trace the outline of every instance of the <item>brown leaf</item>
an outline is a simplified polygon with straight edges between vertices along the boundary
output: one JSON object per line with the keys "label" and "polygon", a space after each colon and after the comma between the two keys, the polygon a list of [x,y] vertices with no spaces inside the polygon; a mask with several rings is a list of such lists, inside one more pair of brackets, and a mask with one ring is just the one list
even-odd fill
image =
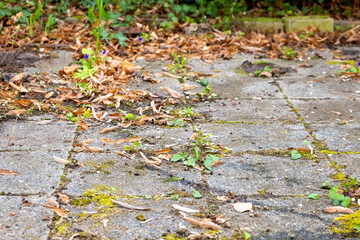
{"label": "brown leaf", "polygon": [[324,210],[325,212],[330,213],[346,213],[350,214],[354,213],[354,211],[348,208],[343,207],[339,206],[331,206],[333,207],[328,207],[325,209]]}
{"label": "brown leaf", "polygon": [[57,203],[56,201],[52,199],[47,197],[46,199],[51,206],[52,207],[59,207],[58,201]]}
{"label": "brown leaf", "polygon": [[198,132],[195,132],[190,136],[189,141],[194,141],[198,136]]}
{"label": "brown leaf", "polygon": [[78,65],[71,65],[73,66],[64,67],[63,70],[65,74],[69,75],[73,75],[78,68],[79,70],[80,66]]}
{"label": "brown leaf", "polygon": [[109,139],[99,139],[102,141],[109,144],[118,143],[127,143],[141,140],[143,138],[139,137],[129,137],[131,138],[121,139],[117,139],[113,140]]}
{"label": "brown leaf", "polygon": [[69,197],[65,194],[58,192],[57,193],[59,196],[60,201],[65,204],[67,204],[71,201]]}
{"label": "brown leaf", "polygon": [[66,164],[70,164],[71,162],[67,160],[54,156],[53,155],[54,161],[55,161],[59,163]]}
{"label": "brown leaf", "polygon": [[155,151],[150,152],[157,155],[162,154],[168,153],[172,150],[170,148],[167,148],[159,150]]}
{"label": "brown leaf", "polygon": [[181,84],[181,87],[182,85],[181,90],[183,90],[183,91],[195,89],[197,86],[195,85],[191,85],[185,83]]}
{"label": "brown leaf", "polygon": [[12,170],[0,169],[0,175],[18,175],[22,173],[17,172]]}
{"label": "brown leaf", "polygon": [[88,130],[88,125],[82,122],[78,122],[78,126],[80,131]]}
{"label": "brown leaf", "polygon": [[22,79],[25,75],[25,73],[20,73],[22,74],[19,74],[15,76],[9,81],[14,82],[21,80],[22,80]]}
{"label": "brown leaf", "polygon": [[180,100],[185,104],[186,104],[186,103],[185,99],[181,96],[181,94],[167,87],[163,86],[159,87],[166,93],[170,95],[174,98],[176,98]]}
{"label": "brown leaf", "polygon": [[218,231],[222,229],[221,226],[220,226],[215,223],[211,222],[211,220],[205,219],[199,220],[192,218],[188,217],[184,217],[184,221],[185,220],[190,223],[201,228],[208,229],[216,230]]}
{"label": "brown leaf", "polygon": [[51,206],[47,206],[45,205],[43,206],[51,209],[61,217],[66,218],[68,218],[69,217],[67,213],[63,210],[57,207]]}
{"label": "brown leaf", "polygon": [[243,212],[252,210],[252,203],[248,202],[249,203],[238,203],[232,204],[234,208],[237,212]]}
{"label": "brown leaf", "polygon": [[25,112],[27,111],[23,109],[19,109],[17,110],[12,110],[6,113],[6,115],[19,115],[27,113]]}
{"label": "brown leaf", "polygon": [[143,207],[131,205],[126,203],[121,202],[111,199],[112,202],[121,207],[129,209],[136,210],[144,211],[153,210],[150,208]]}
{"label": "brown leaf", "polygon": [[114,126],[106,128],[105,128],[100,131],[101,134],[109,132],[114,131],[118,129],[118,126]]}

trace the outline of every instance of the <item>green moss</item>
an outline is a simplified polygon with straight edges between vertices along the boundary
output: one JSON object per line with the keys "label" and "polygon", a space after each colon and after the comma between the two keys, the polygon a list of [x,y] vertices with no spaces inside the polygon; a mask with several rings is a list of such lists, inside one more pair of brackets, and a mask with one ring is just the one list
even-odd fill
{"label": "green moss", "polygon": [[356,237],[360,237],[360,232],[355,230],[354,227],[360,224],[360,210],[359,210],[355,212],[355,213],[347,215],[343,215],[334,219],[336,220],[334,221],[338,222],[338,225],[330,228],[331,231],[338,234],[343,234],[347,236]]}
{"label": "green moss", "polygon": [[176,234],[174,233],[171,234],[164,237],[163,238],[163,239],[170,240],[186,240],[186,238],[180,238],[176,237]]}
{"label": "green moss", "polygon": [[332,61],[327,61],[327,62],[328,65],[341,64],[357,65],[357,63],[358,62],[349,60],[347,61],[342,61],[334,60]]}
{"label": "green moss", "polygon": [[263,64],[261,63],[266,64],[273,64],[271,62],[267,62],[262,60],[260,61],[258,61],[253,64]]}
{"label": "green moss", "polygon": [[236,71],[235,69],[235,73],[236,73],[244,75],[248,75],[248,73],[241,69],[237,69]]}
{"label": "green moss", "polygon": [[259,17],[255,18],[247,17],[242,17],[238,19],[242,21],[259,22],[271,22],[269,23],[276,22],[282,22],[282,19],[276,18]]}
{"label": "green moss", "polygon": [[112,195],[117,192],[112,188],[108,187],[104,185],[98,185],[93,187],[95,188],[93,189],[88,189],[82,194],[82,198],[75,199],[70,203],[73,205],[80,206],[84,206],[89,204],[92,203],[100,207],[110,207],[114,205],[114,204],[111,199],[115,199],[115,195]]}
{"label": "green moss", "polygon": [[140,221],[146,221],[146,218],[142,215],[136,215],[136,219]]}

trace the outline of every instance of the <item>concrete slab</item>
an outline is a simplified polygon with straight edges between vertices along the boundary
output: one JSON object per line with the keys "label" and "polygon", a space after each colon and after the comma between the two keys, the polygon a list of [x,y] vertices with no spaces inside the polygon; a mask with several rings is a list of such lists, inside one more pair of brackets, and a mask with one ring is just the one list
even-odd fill
{"label": "concrete slab", "polygon": [[290,121],[294,123],[298,122],[296,115],[291,110],[286,101],[284,100],[261,99],[257,100],[234,100],[231,99],[227,100],[221,100],[213,102],[201,102],[196,104],[193,111],[200,113],[206,118],[212,121],[242,121],[265,122],[272,122],[277,121],[281,122]]}
{"label": "concrete slab", "polygon": [[13,121],[0,122],[0,150],[30,150],[53,151],[58,151],[66,153],[71,149],[76,127],[76,125],[69,122],[61,121],[46,125],[38,125],[32,121],[17,121],[14,131],[12,136],[10,145],[7,147],[14,125],[15,120],[11,120]]}
{"label": "concrete slab", "polygon": [[198,124],[197,127],[206,134],[214,133],[208,139],[216,143],[221,143],[223,147],[227,147],[232,148],[235,153],[250,150],[256,151],[261,150],[275,149],[284,150],[293,147],[304,146],[303,141],[306,140],[311,141],[305,128],[300,124],[281,124],[277,123],[251,124],[237,124],[227,123],[221,124],[208,123],[204,124]]}
{"label": "concrete slab", "polygon": [[49,229],[48,226],[51,222],[53,211],[38,204],[46,204],[45,197],[27,196],[29,197],[13,196],[0,196],[0,216],[1,220],[0,227],[0,231],[1,239],[13,240],[24,239],[33,239],[46,240],[49,233]]}
{"label": "concrete slab", "polygon": [[327,181],[333,171],[330,166],[330,163],[326,161],[315,162],[312,160],[301,159],[292,161],[290,157],[281,157],[254,155],[245,154],[240,156],[227,157],[222,159],[224,163],[214,168],[213,174],[207,177],[210,188],[220,189],[224,192],[232,192],[236,195],[256,195],[262,193],[269,194],[275,196],[294,195],[308,195],[313,192],[318,190],[321,186],[323,182]]}
{"label": "concrete slab", "polygon": [[283,91],[283,92],[288,98],[293,99],[344,99],[348,100],[357,96],[356,90],[359,90],[359,84],[352,81],[344,82],[339,79],[333,78],[324,78],[320,79],[312,78],[299,78],[297,79],[278,81],[279,85]]}
{"label": "concrete slab", "polygon": [[357,179],[360,179],[360,155],[358,154],[342,154],[338,155],[332,154],[328,154],[329,158],[337,164],[345,167],[345,169],[341,169],[341,172],[344,174],[348,174],[354,177],[357,177]]}
{"label": "concrete slab", "polygon": [[307,123],[344,123],[346,122],[351,123],[360,123],[360,105],[358,100],[336,100],[332,99],[324,100],[299,100],[291,99],[290,101]]}
{"label": "concrete slab", "polygon": [[353,151],[358,152],[360,148],[360,124],[349,124],[345,125],[331,124],[322,125],[318,124],[312,124],[311,126],[316,130],[314,133],[317,139],[323,141],[327,145],[328,149],[340,151]]}
{"label": "concrete slab", "polygon": [[61,158],[67,159],[67,153],[55,152],[29,151],[16,151],[12,152],[0,152],[1,168],[16,171],[22,174],[10,176],[0,175],[0,192],[10,194],[35,194],[42,193],[51,194],[62,176],[64,165],[53,160],[54,155]]}
{"label": "concrete slab", "polygon": [[[74,170],[70,169],[67,177],[71,182],[67,184],[67,188],[66,193],[73,195],[80,195],[87,190],[95,186],[104,185],[109,187],[113,186],[120,190],[125,195],[129,195],[134,196],[139,195],[143,196],[148,195],[163,195],[172,190],[182,191],[180,189],[189,190],[191,186],[197,183],[201,183],[201,171],[194,169],[184,169],[183,163],[178,163],[162,162],[160,171],[146,165],[144,161],[139,155],[132,160],[120,156],[115,153],[99,153],[95,154],[87,153],[80,153],[72,157],[85,166]],[[182,180],[176,180],[172,177],[183,178]]]}

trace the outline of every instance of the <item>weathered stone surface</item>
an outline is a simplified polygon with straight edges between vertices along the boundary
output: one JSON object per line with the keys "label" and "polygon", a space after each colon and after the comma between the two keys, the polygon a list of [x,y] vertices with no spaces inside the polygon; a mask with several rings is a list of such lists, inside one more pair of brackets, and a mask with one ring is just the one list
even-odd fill
{"label": "weathered stone surface", "polygon": [[333,32],[333,19],[329,17],[323,16],[325,17],[319,16],[291,16],[287,17],[283,17],[284,21],[285,29],[288,32],[298,32],[304,30],[306,30],[309,26],[313,28],[313,29],[317,29],[317,28],[321,31],[325,32],[326,31]]}
{"label": "weathered stone surface", "polygon": [[341,171],[345,174],[351,174],[352,177],[357,177],[357,179],[360,179],[360,155],[358,154],[338,154],[340,155],[332,154],[327,154],[331,160],[338,164],[338,165],[343,166],[346,168]]}
{"label": "weathered stone surface", "polygon": [[291,121],[293,123],[298,121],[295,114],[291,110],[285,100],[277,100],[263,99],[259,98],[258,100],[221,100],[213,102],[202,102],[196,105],[193,111],[201,113],[204,117],[210,120],[215,121],[234,121],[257,122]]}
{"label": "weathered stone surface", "polygon": [[340,151],[353,151],[358,152],[360,148],[360,124],[345,124],[347,125],[329,124],[323,125],[317,124],[313,124],[312,127],[316,129],[314,133],[317,139],[323,141],[327,145],[328,149]]}
{"label": "weathered stone surface", "polygon": [[[63,153],[67,153],[71,148],[76,126],[69,122],[60,121],[50,125],[37,125],[36,122],[30,121],[17,121],[17,122],[14,129],[14,121],[0,122],[0,150],[28,150],[55,151],[59,151]],[[11,134],[12,134],[10,145],[7,148]],[[13,127],[14,130],[13,135],[12,133]]]}
{"label": "weathered stone surface", "polygon": [[60,163],[55,162],[53,158],[54,155],[61,158],[67,159],[67,153],[61,152],[45,152],[37,150],[35,151],[24,151],[0,152],[1,168],[20,172],[20,174],[11,176],[0,175],[0,192],[12,194],[35,194],[42,193],[51,194],[54,190],[63,172],[64,165]]}
{"label": "weathered stone surface", "polygon": [[360,106],[359,101],[355,100],[336,100],[332,99],[324,100],[296,100],[292,99],[291,102],[292,104],[304,119],[307,123],[336,123],[343,124],[347,122],[350,123],[359,123],[360,119]]}
{"label": "weathered stone surface", "polygon": [[307,195],[311,193],[324,182],[329,179],[330,175],[333,171],[330,166],[330,162],[322,161],[316,163],[312,160],[301,159],[292,161],[290,157],[281,157],[254,155],[245,154],[240,156],[228,157],[221,159],[224,163],[215,167],[213,174],[207,177],[210,188],[213,188],[224,193],[228,192],[232,192],[237,195],[256,195],[260,193],[264,193],[276,196],[291,195]]}
{"label": "weathered stone surface", "polygon": [[[134,196],[139,195],[143,196],[148,195],[163,195],[172,190],[181,190],[179,189],[189,190],[189,187],[197,183],[201,183],[201,171],[193,169],[185,171],[182,162],[176,164],[172,162],[163,162],[159,171],[149,165],[146,165],[144,160],[139,155],[133,159],[129,159],[113,153],[99,153],[95,154],[87,153],[78,153],[73,158],[85,166],[74,170],[70,170],[67,178],[71,181],[67,185],[66,193],[73,195],[80,195],[88,189],[94,188],[94,186],[104,185],[108,187],[114,186],[125,195],[129,195]],[[183,178],[182,180],[176,180],[172,177]],[[145,151],[142,151],[150,157],[151,155]]]}
{"label": "weathered stone surface", "polygon": [[245,30],[247,30],[264,33],[272,33],[285,30],[284,29],[284,24],[282,20],[281,19],[271,18],[262,17],[256,18],[247,18],[243,17],[245,18],[240,18],[233,21],[233,25],[237,25],[241,27]]}
{"label": "weathered stone surface", "polygon": [[0,196],[0,217],[1,221],[0,226],[0,238],[8,240],[29,239],[33,239],[46,240],[49,233],[49,229],[48,226],[51,222],[53,211],[38,204],[46,204],[45,197],[41,197],[31,196],[27,197],[13,196]]}
{"label": "weathered stone surface", "polygon": [[208,139],[216,143],[221,143],[223,147],[228,147],[233,149],[235,153],[250,150],[256,151],[261,150],[275,149],[284,150],[292,147],[303,146],[303,140],[306,139],[310,140],[307,132],[301,124],[281,124],[275,123],[253,124],[239,124],[225,123],[223,124],[207,123],[197,125],[205,135],[208,134],[213,133]]}

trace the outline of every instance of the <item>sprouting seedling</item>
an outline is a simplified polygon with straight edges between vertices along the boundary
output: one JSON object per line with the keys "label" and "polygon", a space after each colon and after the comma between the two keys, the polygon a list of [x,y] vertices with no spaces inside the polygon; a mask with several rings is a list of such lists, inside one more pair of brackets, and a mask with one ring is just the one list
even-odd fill
{"label": "sprouting seedling", "polygon": [[304,143],[307,145],[311,152],[311,155],[313,155],[313,149],[310,143],[306,140],[304,140]]}

